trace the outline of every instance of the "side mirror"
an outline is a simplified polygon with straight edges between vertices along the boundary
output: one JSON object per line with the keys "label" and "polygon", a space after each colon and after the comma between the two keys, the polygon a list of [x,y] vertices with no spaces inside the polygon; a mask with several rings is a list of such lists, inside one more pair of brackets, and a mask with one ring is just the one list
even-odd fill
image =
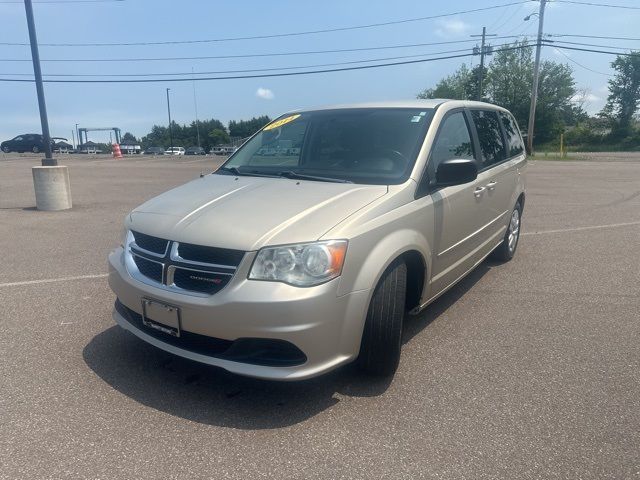
{"label": "side mirror", "polygon": [[460,185],[472,182],[477,178],[478,171],[477,166],[474,160],[466,159],[451,159],[442,162],[437,168],[436,175],[436,186],[440,187]]}

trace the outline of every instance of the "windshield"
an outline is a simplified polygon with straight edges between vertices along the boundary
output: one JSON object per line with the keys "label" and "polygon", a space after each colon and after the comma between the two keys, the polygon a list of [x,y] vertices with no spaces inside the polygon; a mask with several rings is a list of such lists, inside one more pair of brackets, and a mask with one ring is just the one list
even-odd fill
{"label": "windshield", "polygon": [[220,174],[267,175],[300,178],[304,175],[315,180],[326,178],[330,180],[369,184],[398,184],[404,182],[410,174],[432,117],[433,109],[397,108],[363,108],[314,111],[285,116],[269,124],[245,144],[221,167]]}

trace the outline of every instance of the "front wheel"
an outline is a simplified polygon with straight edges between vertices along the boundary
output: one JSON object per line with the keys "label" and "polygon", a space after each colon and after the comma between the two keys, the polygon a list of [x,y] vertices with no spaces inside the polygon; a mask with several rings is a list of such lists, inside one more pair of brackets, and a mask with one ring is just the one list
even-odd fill
{"label": "front wheel", "polygon": [[492,257],[496,260],[505,262],[510,260],[514,257],[520,236],[522,208],[519,202],[515,206],[510,218],[510,221],[501,244],[496,248],[492,254]]}
{"label": "front wheel", "polygon": [[4,146],[3,148],[2,146],[2,151],[5,153],[10,153],[11,150],[10,149],[8,146]]}
{"label": "front wheel", "polygon": [[375,289],[368,310],[357,363],[360,369],[366,373],[378,376],[389,376],[394,374],[398,367],[401,350],[402,331],[405,308],[407,269],[405,263],[400,260],[396,260],[386,270]]}

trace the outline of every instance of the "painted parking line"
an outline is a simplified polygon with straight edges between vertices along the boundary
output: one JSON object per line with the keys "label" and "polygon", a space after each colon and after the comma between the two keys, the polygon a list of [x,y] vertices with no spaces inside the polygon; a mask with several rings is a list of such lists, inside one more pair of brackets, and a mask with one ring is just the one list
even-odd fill
{"label": "painted parking line", "polygon": [[631,222],[610,224],[580,227],[561,229],[541,231],[529,232],[523,232],[522,236],[533,235],[553,234],[560,233],[564,233],[580,231],[593,230],[616,228],[630,226],[636,226],[640,225],[640,220],[635,222]]}
{"label": "painted parking line", "polygon": [[106,278],[109,274],[95,274],[93,275],[86,275],[54,278],[34,280],[14,282],[4,283],[0,283],[0,288],[33,285],[62,282],[80,280],[93,279],[97,279]]}

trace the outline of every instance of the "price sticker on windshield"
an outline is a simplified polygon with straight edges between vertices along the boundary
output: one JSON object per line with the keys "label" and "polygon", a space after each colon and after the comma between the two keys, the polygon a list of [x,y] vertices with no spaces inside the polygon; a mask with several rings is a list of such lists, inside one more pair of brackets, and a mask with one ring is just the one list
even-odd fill
{"label": "price sticker on windshield", "polygon": [[293,121],[301,116],[300,114],[296,114],[281,119],[273,122],[272,123],[265,126],[263,130],[266,131],[278,128],[284,125]]}

